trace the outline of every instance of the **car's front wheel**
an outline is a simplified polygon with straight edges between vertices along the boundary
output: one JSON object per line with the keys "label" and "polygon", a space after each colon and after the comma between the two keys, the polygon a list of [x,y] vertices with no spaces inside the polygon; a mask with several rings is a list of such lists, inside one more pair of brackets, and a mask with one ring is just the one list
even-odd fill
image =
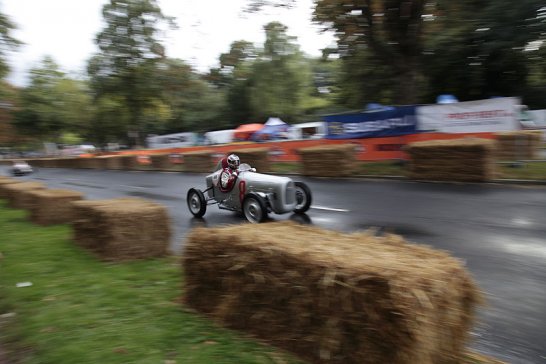
{"label": "car's front wheel", "polygon": [[250,194],[244,199],[243,204],[243,213],[247,220],[252,223],[260,223],[266,220],[267,216],[267,210],[266,201],[260,196],[256,194]]}
{"label": "car's front wheel", "polygon": [[296,206],[294,210],[295,213],[304,213],[309,210],[310,206],[312,202],[312,196],[311,192],[309,188],[305,183],[301,182],[295,182],[296,200]]}
{"label": "car's front wheel", "polygon": [[187,194],[187,204],[190,211],[194,216],[199,218],[203,216],[206,212],[207,203],[205,198],[203,192],[198,189],[191,188]]}

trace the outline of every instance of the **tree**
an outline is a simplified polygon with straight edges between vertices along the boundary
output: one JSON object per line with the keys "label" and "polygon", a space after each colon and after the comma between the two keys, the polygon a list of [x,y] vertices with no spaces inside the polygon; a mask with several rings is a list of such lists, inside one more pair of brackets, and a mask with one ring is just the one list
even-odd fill
{"label": "tree", "polygon": [[30,85],[21,91],[19,109],[15,114],[15,126],[25,134],[46,140],[59,141],[63,132],[73,132],[82,135],[86,132],[92,114],[88,87],[84,82],[71,79],[65,75],[51,57],[45,57],[39,66],[31,70]]}
{"label": "tree", "polygon": [[540,44],[545,40],[546,28],[544,2],[539,0],[504,1],[482,0],[478,2],[466,1],[460,3],[444,1],[438,3],[433,21],[434,26],[427,35],[427,39],[425,59],[430,86],[427,100],[431,100],[440,93],[452,93],[462,100],[478,99],[493,96],[525,96],[534,83],[532,72],[540,61],[535,55],[539,53],[539,45],[532,50],[531,43]]}
{"label": "tree", "polygon": [[170,59],[163,62],[157,73],[157,80],[161,87],[161,99],[168,108],[169,115],[162,128],[155,132],[172,132],[191,131],[202,132],[227,126],[227,121],[222,117],[225,110],[225,97],[223,91],[204,80],[201,76],[194,72],[192,68],[183,61]]}
{"label": "tree", "polygon": [[[109,95],[117,96],[118,100],[122,100],[129,114],[129,127],[134,133],[143,134],[143,111],[153,105],[156,101],[159,90],[155,81],[156,64],[165,57],[163,46],[158,41],[161,23],[166,23],[172,26],[172,19],[164,15],[157,4],[157,0],[111,0],[104,6],[102,11],[106,26],[96,37],[96,42],[101,52],[90,60],[88,67],[88,72],[92,80],[91,84],[97,99]],[[144,136],[139,135],[139,140]]]}
{"label": "tree", "polygon": [[[385,66],[393,79],[398,81],[392,85],[394,91],[392,102],[404,104],[417,103],[422,92],[422,82],[423,22],[423,18],[426,0],[370,0],[356,1],[334,0],[317,0],[314,12],[314,20],[324,25],[326,29],[335,30],[338,40],[338,52],[345,58],[357,57],[369,52],[363,59],[371,59],[375,62]],[[360,67],[369,67],[366,63]]]}
{"label": "tree", "polygon": [[19,45],[23,44],[19,40],[15,39],[12,35],[12,31],[15,29],[15,25],[10,21],[8,17],[0,12],[0,79],[2,79],[8,74],[9,68],[5,60],[6,54],[8,51],[16,49]]}

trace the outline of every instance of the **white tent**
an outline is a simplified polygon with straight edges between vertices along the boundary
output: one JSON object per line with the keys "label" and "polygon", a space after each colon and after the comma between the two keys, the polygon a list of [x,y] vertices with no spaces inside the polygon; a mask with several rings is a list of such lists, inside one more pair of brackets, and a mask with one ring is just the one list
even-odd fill
{"label": "white tent", "polygon": [[282,125],[286,125],[286,123],[279,118],[275,117],[270,117],[266,122],[264,125],[267,126],[273,126]]}

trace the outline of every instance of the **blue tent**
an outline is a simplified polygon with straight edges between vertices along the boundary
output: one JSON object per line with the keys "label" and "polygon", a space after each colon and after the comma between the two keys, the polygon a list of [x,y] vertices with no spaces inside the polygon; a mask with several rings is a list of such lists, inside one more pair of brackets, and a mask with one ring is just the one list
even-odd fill
{"label": "blue tent", "polygon": [[258,141],[261,140],[268,140],[277,139],[281,137],[282,133],[286,133],[289,129],[289,125],[285,123],[285,122],[278,118],[269,118],[267,122],[265,123],[263,128],[259,130],[252,135],[252,140]]}

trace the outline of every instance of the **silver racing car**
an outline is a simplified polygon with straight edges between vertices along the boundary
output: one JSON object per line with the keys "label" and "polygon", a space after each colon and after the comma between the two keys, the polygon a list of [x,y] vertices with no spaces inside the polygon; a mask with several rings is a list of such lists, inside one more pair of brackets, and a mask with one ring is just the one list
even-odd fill
{"label": "silver racing car", "polygon": [[305,213],[310,207],[312,200],[311,191],[305,183],[292,181],[292,178],[257,173],[248,164],[244,163],[239,166],[238,176],[232,189],[228,192],[222,192],[219,185],[222,168],[220,163],[214,172],[205,177],[207,188],[203,191],[192,187],[187,194],[187,204],[190,211],[196,218],[204,216],[208,205],[217,204],[219,208],[242,213],[250,223],[259,223],[265,220],[269,212],[280,214],[292,212],[300,214]]}

